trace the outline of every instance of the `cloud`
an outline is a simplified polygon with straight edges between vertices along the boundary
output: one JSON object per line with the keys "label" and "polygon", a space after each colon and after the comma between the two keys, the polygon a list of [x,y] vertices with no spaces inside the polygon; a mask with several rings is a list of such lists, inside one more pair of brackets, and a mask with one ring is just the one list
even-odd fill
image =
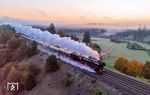
{"label": "cloud", "polygon": [[37,10],[38,13],[42,15],[47,15],[47,13],[45,11],[41,10]]}

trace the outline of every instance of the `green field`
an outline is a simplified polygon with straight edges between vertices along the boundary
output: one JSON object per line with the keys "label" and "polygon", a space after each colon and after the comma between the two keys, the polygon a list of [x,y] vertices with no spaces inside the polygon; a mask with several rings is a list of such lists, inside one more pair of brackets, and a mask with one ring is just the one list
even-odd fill
{"label": "green field", "polygon": [[[120,44],[112,42],[108,39],[98,38],[92,38],[92,42],[95,43],[96,43],[101,47],[102,51],[104,51],[109,48],[113,45],[115,46],[113,50],[112,50],[108,56],[104,61],[106,62],[107,67],[113,68],[114,63],[117,58],[122,56],[127,57],[129,58],[127,59],[135,59],[140,61],[144,63],[146,62],[144,61],[150,60],[150,56],[146,53],[148,52],[136,50],[130,50],[126,48],[126,45],[128,44],[124,43]],[[139,44],[148,49],[150,49],[150,45],[142,43],[139,43]]]}

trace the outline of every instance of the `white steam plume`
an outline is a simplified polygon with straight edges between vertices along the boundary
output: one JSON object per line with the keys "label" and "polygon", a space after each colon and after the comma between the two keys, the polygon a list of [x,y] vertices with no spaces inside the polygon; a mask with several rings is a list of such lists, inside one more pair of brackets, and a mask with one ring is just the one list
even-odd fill
{"label": "white steam plume", "polygon": [[94,58],[99,59],[99,55],[97,51],[92,50],[91,48],[87,46],[83,43],[79,43],[78,41],[71,40],[71,38],[70,37],[66,37],[62,38],[58,35],[56,34],[52,34],[47,31],[42,31],[39,29],[33,28],[30,26],[24,26],[20,24],[14,23],[4,23],[2,24],[9,25],[10,25],[15,28],[16,32],[21,33],[33,39],[44,42],[45,43],[47,43],[53,45],[57,45],[61,47],[62,48],[66,48],[73,52],[79,52],[81,54],[94,57]]}

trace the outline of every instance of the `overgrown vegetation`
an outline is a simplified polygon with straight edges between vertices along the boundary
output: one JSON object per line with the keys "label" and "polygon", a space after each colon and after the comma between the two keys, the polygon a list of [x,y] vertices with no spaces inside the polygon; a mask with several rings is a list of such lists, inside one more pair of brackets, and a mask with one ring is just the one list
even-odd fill
{"label": "overgrown vegetation", "polygon": [[8,25],[0,25],[0,43],[5,43],[9,40],[10,40],[12,36],[14,36],[15,29]]}
{"label": "overgrown vegetation", "polygon": [[5,80],[5,83],[3,84],[10,82],[18,82],[20,84],[19,87],[19,91],[26,90],[31,90],[36,84],[36,77],[40,70],[37,66],[32,64],[33,63],[26,63],[18,65],[18,64],[13,63],[9,63],[5,65],[3,70],[2,71],[3,76],[3,80]]}
{"label": "overgrown vegetation", "polygon": [[60,68],[56,57],[55,55],[50,55],[47,59],[45,65],[45,72],[54,72]]}
{"label": "overgrown vegetation", "polygon": [[[13,35],[11,35],[11,31],[7,31],[9,36],[10,34],[11,36],[8,40],[7,38],[7,42],[3,44],[6,44],[6,47],[2,49],[1,48],[0,54],[0,58],[1,64],[0,62],[0,67],[4,67],[2,66],[8,62],[16,61],[20,61],[25,58],[28,57],[30,57],[37,53],[37,43],[35,42],[33,42],[27,45],[27,43],[24,38],[23,40],[18,33],[17,35],[14,31]],[[11,26],[7,26],[9,30],[9,28]],[[4,26],[5,28],[7,27],[5,26]]]}
{"label": "overgrown vegetation", "polygon": [[[0,63],[1,73],[0,75],[2,83],[1,85],[5,85],[8,82],[18,82],[19,84],[19,90],[17,93],[23,90],[31,90],[36,84],[36,77],[40,70],[39,68],[31,63],[20,64],[16,64],[25,58],[31,57],[32,56],[37,53],[37,43],[33,41],[34,42],[25,42],[27,41],[19,36],[21,35],[17,33],[16,34],[15,29],[8,25],[1,25],[0,28],[0,43],[4,45],[5,45],[5,47],[0,49]],[[4,91],[7,91],[6,88],[3,88],[4,94],[8,94],[8,93]],[[12,95],[16,95],[16,91],[15,93],[9,93]]]}

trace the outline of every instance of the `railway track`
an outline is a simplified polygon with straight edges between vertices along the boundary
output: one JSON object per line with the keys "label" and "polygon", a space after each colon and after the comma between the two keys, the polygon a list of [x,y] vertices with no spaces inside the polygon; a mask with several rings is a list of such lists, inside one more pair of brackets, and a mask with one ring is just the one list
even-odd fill
{"label": "railway track", "polygon": [[112,87],[117,89],[123,93],[120,95],[150,95],[150,85],[134,79],[124,75],[120,74],[108,69],[106,69],[106,73],[105,71],[102,75],[99,75],[91,73],[85,71],[81,71],[93,78],[97,80],[98,81],[100,81]]}

